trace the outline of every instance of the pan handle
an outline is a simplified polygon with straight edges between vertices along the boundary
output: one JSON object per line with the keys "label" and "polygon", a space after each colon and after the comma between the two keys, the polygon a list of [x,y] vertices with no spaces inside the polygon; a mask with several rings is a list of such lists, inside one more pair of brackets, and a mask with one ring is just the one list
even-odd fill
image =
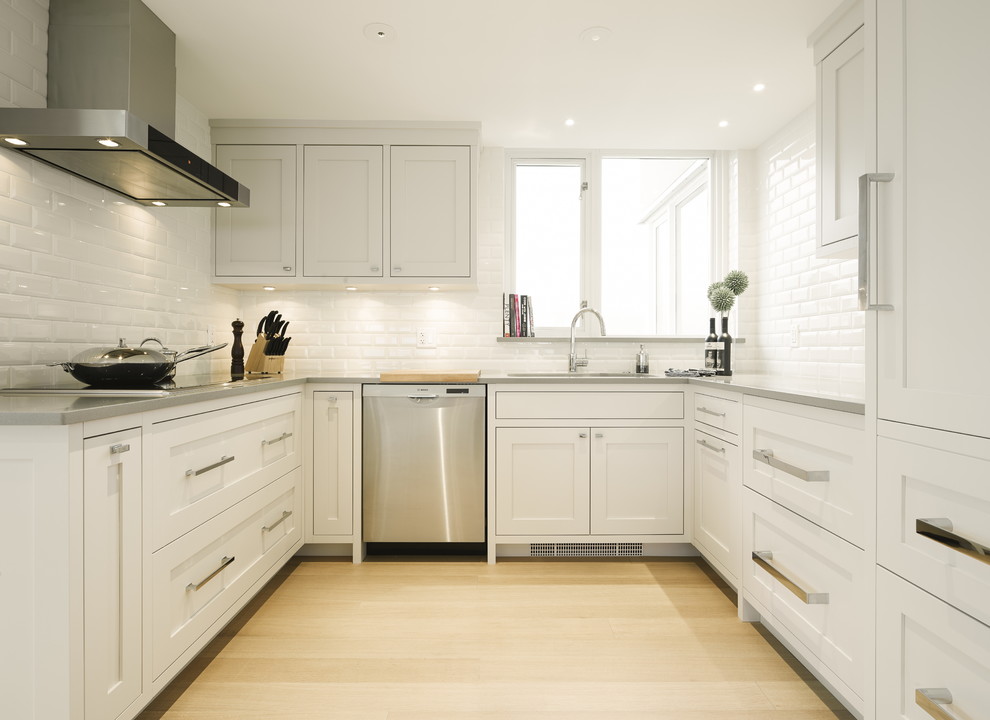
{"label": "pan handle", "polygon": [[182,352],[177,355],[174,361],[175,364],[187,360],[207,354],[223,348],[227,346],[227,342],[222,344],[211,346],[202,346],[190,349]]}

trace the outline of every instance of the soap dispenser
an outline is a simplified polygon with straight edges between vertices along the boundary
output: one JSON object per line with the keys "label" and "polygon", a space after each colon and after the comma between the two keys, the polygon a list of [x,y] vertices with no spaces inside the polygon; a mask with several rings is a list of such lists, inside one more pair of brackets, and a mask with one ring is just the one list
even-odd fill
{"label": "soap dispenser", "polygon": [[645,349],[644,345],[640,344],[640,350],[636,357],[636,374],[649,374],[649,356]]}

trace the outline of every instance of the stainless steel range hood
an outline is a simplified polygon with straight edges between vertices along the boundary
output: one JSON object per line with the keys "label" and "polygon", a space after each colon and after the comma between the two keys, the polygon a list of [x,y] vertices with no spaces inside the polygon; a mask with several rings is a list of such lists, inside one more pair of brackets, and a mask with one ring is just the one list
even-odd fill
{"label": "stainless steel range hood", "polygon": [[10,147],[146,205],[248,207],[249,190],[199,156],[174,141],[175,113],[175,35],[139,0],[50,0],[49,29],[48,108],[0,108],[0,138]]}

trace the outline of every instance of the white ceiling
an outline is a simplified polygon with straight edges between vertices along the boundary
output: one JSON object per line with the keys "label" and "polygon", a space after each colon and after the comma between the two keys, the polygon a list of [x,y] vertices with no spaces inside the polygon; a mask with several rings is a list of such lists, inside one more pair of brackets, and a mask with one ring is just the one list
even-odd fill
{"label": "white ceiling", "polygon": [[[209,117],[378,121],[481,121],[484,144],[508,147],[576,147],[678,149],[753,148],[814,102],[814,68],[807,37],[843,0],[162,0],[144,1],[177,35],[178,91]],[[395,29],[394,39],[383,42],[365,37],[365,26],[381,22]],[[596,44],[581,42],[582,30],[598,26],[609,28],[612,34]],[[756,82],[767,84],[764,93],[752,91]]]}

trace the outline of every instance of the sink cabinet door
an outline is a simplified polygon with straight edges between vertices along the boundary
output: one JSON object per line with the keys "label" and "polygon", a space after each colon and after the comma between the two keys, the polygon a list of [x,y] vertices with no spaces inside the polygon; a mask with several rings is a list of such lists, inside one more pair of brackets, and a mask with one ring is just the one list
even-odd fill
{"label": "sink cabinet door", "polygon": [[590,441],[588,428],[497,428],[496,433],[496,532],[501,535],[587,535],[590,528]]}
{"label": "sink cabinet door", "polygon": [[596,534],[679,534],[683,532],[683,430],[679,428],[609,428],[592,428],[591,533]]}

